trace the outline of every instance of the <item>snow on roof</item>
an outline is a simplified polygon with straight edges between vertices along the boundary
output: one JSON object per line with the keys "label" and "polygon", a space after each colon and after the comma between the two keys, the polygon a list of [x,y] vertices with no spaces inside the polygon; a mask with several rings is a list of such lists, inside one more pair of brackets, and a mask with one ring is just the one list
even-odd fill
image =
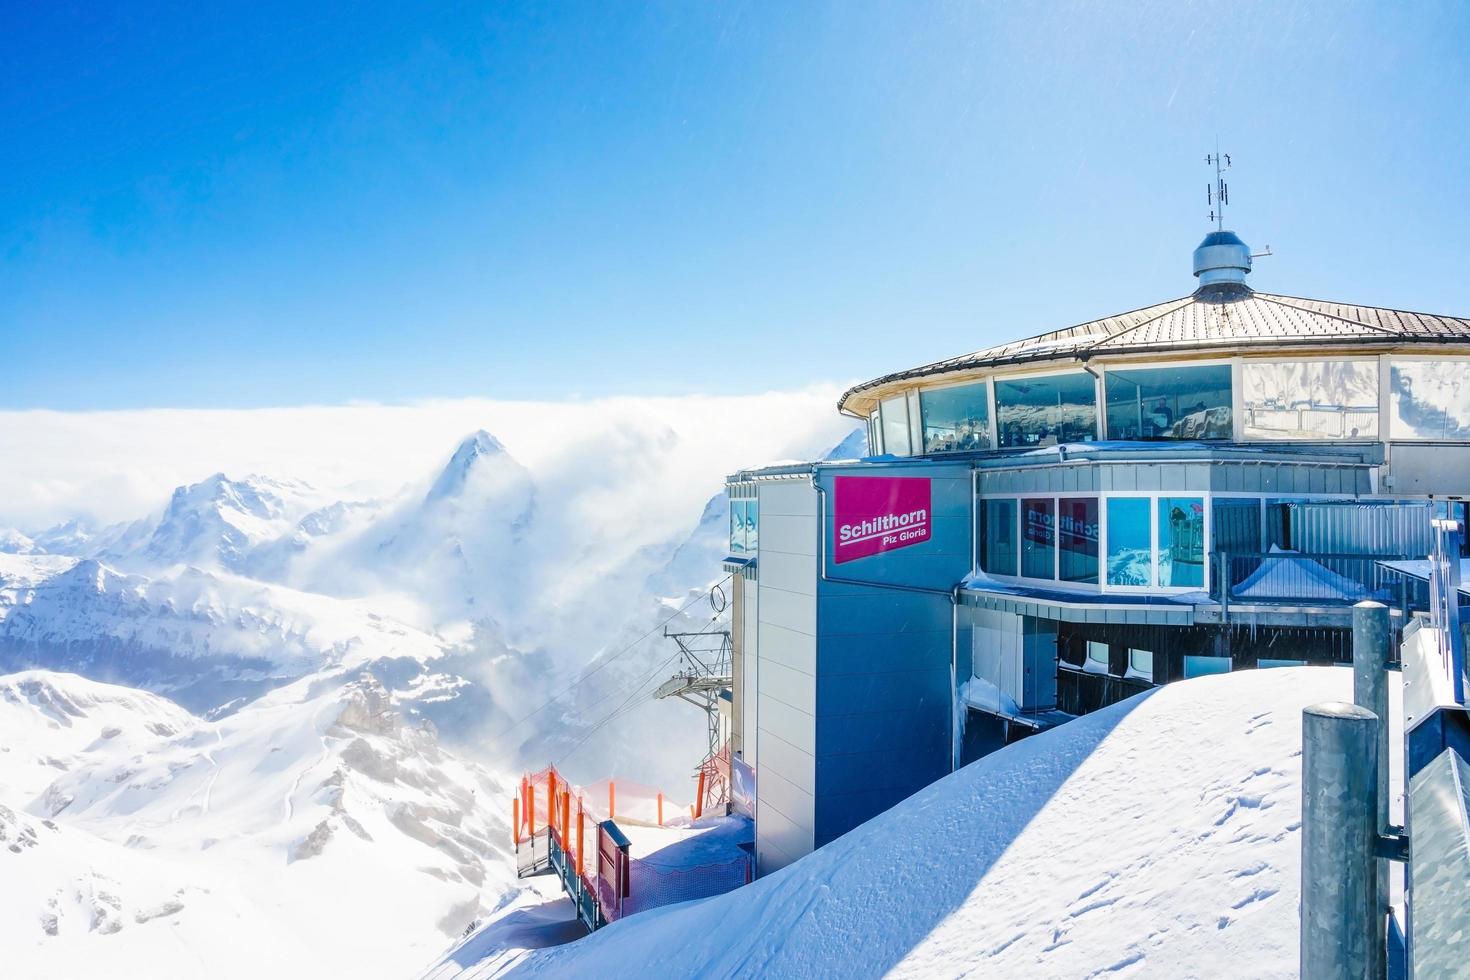
{"label": "snow on roof", "polygon": [[[517,954],[520,976],[850,976],[905,975],[1084,976],[1129,966],[1155,976],[1232,975],[1245,963],[1254,977],[1288,977],[1297,973],[1298,933],[1301,708],[1312,703],[1351,698],[1351,672],[1343,668],[1307,667],[1244,671],[1170,684],[1010,746],[958,771],[795,864],[728,895],[642,913],[570,945]],[[477,968],[463,959],[466,977]]]}

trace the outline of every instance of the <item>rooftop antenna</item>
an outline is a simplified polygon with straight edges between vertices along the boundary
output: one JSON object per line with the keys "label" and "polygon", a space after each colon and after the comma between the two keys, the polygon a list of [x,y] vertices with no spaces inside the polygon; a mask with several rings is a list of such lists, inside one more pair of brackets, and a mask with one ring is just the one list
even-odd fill
{"label": "rooftop antenna", "polygon": [[1223,231],[1223,219],[1225,206],[1229,203],[1228,196],[1228,185],[1222,174],[1231,167],[1230,155],[1220,153],[1217,138],[1215,153],[1206,155],[1206,164],[1214,166],[1216,175],[1214,185],[1207,185],[1207,201],[1210,207],[1209,220],[1217,224],[1217,230]]}

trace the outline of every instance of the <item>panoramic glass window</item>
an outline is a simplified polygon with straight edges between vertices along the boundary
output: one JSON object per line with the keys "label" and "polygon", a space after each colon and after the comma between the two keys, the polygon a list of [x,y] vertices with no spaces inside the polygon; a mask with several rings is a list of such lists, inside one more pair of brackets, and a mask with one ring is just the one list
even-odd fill
{"label": "panoramic glass window", "polygon": [[1148,498],[1108,497],[1107,502],[1107,584],[1119,586],[1153,586],[1154,565],[1152,553],[1151,502]]}
{"label": "panoramic glass window", "polygon": [[1099,539],[1098,532],[1098,502],[1095,497],[1061,498],[1058,502],[1056,527],[1059,552],[1059,576],[1062,581],[1094,584],[1098,582]]}
{"label": "panoramic glass window", "polygon": [[1158,585],[1162,587],[1202,587],[1204,583],[1205,540],[1203,499],[1196,497],[1161,497],[1158,501],[1157,521],[1158,527]]}
{"label": "panoramic glass window", "polygon": [[1105,377],[1107,438],[1117,440],[1153,440],[1176,439],[1191,440],[1228,439],[1232,437],[1231,367],[1227,364],[1141,369],[1124,368],[1107,370]]}
{"label": "panoramic glass window", "polygon": [[1470,439],[1470,361],[1444,361],[1395,361],[1391,366],[1392,437],[1408,439],[1461,440]]}
{"label": "panoramic glass window", "polygon": [[980,501],[982,537],[980,552],[981,569],[986,573],[1013,576],[1018,574],[1018,544],[1017,503],[1014,499],[989,499]]}
{"label": "panoramic glass window", "polygon": [[912,452],[909,423],[907,396],[900,395],[881,401],[879,413],[884,452],[900,456],[909,456]]}
{"label": "panoramic glass window", "polygon": [[1030,447],[1055,445],[1059,443],[1093,441],[1096,437],[1097,408],[1094,377],[1085,372],[1039,378],[995,381],[999,443],[1000,447]]}
{"label": "panoramic glass window", "polygon": [[1055,552],[1055,526],[1054,501],[1050,497],[1021,500],[1022,548],[1021,576],[1052,580],[1055,576],[1054,556]]}
{"label": "panoramic glass window", "polygon": [[988,384],[982,381],[977,383],[922,391],[920,397],[924,453],[932,453],[990,449],[989,404]]}
{"label": "panoramic glass window", "polygon": [[758,502],[754,499],[745,501],[744,512],[745,542],[746,553],[754,555],[758,549]]}
{"label": "panoramic glass window", "polygon": [[1354,360],[1284,363],[1247,362],[1242,367],[1243,428],[1246,439],[1374,439],[1378,437],[1379,372],[1377,360]]}

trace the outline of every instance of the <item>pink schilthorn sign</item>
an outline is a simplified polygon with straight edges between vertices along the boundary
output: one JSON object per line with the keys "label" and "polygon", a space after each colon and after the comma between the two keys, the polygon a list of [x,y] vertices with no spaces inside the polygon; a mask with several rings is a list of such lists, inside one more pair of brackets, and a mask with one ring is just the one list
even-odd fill
{"label": "pink schilthorn sign", "polygon": [[931,482],[928,478],[836,476],[834,480],[834,560],[837,564],[925,542],[931,539]]}

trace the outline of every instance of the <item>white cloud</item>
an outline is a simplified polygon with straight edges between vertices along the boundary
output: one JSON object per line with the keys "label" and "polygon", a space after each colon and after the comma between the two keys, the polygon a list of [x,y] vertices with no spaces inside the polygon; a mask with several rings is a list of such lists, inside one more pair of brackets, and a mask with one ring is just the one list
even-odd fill
{"label": "white cloud", "polygon": [[[637,486],[639,519],[667,519],[670,532],[687,522],[730,471],[783,458],[809,458],[832,446],[858,423],[835,413],[836,385],[796,391],[734,397],[619,398],[564,402],[499,401],[472,399],[388,406],[369,404],[240,410],[153,410],[69,413],[49,411],[0,412],[0,523],[32,531],[76,516],[102,524],[136,518],[164,506],[172,489],[220,470],[235,478],[250,473],[303,480],[344,497],[391,495],[407,484],[427,483],[464,435],[481,428],[493,433],[532,473],[554,485],[571,478],[606,485],[608,498]],[[601,495],[588,492],[579,502],[595,507]]]}

